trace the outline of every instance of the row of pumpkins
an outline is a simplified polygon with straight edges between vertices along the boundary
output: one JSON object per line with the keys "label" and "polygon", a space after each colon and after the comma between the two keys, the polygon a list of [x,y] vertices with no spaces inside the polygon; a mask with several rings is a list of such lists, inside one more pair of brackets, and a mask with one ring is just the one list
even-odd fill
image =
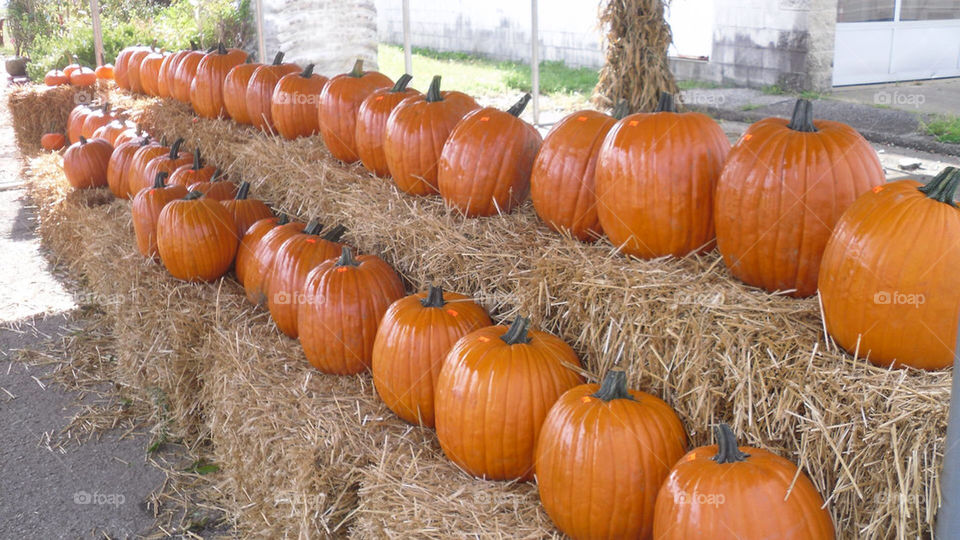
{"label": "row of pumpkins", "polygon": [[494,326],[485,309],[469,297],[432,286],[426,291],[407,296],[399,275],[376,255],[358,255],[341,241],[343,226],[326,229],[315,219],[306,224],[275,216],[263,201],[248,198],[250,184],[229,182],[215,166],[203,164],[199,149],[184,153],[181,138],[168,146],[134,130],[104,133],[106,106],[94,110],[80,106],[68,121],[67,132],[78,139],[64,154],[64,171],[71,184],[80,188],[106,185],[117,198],[132,198],[131,211],[138,251],[146,257],[157,258],[178,280],[208,281],[226,274],[232,266],[251,303],[267,308],[280,331],[300,341],[308,361],[323,373],[345,375],[371,370],[376,391],[389,408],[407,422],[434,428],[445,455],[468,473],[491,480],[536,480],[544,508],[560,530],[574,538],[766,538],[833,539],[834,525],[815,486],[792,462],[763,449],[740,445],[727,425],[716,426],[717,445],[687,451],[687,432],[671,406],[651,394],[627,388],[625,372],[611,369],[600,384],[582,384],[579,358],[569,345],[556,336],[530,328],[530,320],[520,316],[509,325]]}
{"label": "row of pumpkins", "polygon": [[44,77],[44,84],[48,86],[55,86],[70,85],[80,87],[85,87],[92,86],[100,80],[106,81],[114,79],[114,73],[113,66],[109,64],[101,65],[94,69],[81,65],[74,54],[72,63],[66,65],[61,69],[53,69],[47,72]]}

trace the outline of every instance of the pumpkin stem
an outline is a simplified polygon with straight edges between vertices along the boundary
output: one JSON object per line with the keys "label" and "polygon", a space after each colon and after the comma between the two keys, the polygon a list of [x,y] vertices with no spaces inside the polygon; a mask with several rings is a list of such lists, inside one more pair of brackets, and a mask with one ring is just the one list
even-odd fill
{"label": "pumpkin stem", "polygon": [[169,159],[178,159],[179,155],[180,148],[184,141],[184,138],[178,138],[171,147],[169,155]]}
{"label": "pumpkin stem", "polygon": [[143,136],[143,138],[141,140],[140,145],[141,147],[145,146],[150,143],[150,137],[148,136]]}
{"label": "pumpkin stem", "polygon": [[815,126],[813,120],[812,104],[809,100],[803,99],[798,99],[795,105],[790,121],[787,126],[791,130],[802,132],[817,132],[818,130]]}
{"label": "pumpkin stem", "polygon": [[314,235],[318,235],[323,228],[323,226],[317,218],[309,220],[303,231],[304,234]]}
{"label": "pumpkin stem", "polygon": [[716,454],[712,459],[719,464],[735,463],[743,461],[750,456],[744,453],[739,450],[737,440],[735,435],[731,428],[724,422],[715,426],[714,429],[718,444],[718,450]]}
{"label": "pumpkin stem", "polygon": [[500,338],[509,345],[520,344],[530,343],[530,338],[528,334],[528,330],[531,322],[529,318],[518,316],[511,324],[508,331]]}
{"label": "pumpkin stem", "polygon": [[217,48],[217,53],[221,55],[223,55],[227,54],[227,51],[222,41],[218,43]]}
{"label": "pumpkin stem", "polygon": [[629,114],[629,105],[625,99],[620,99],[613,108],[611,112],[612,117],[617,120],[621,120]]}
{"label": "pumpkin stem", "polygon": [[81,145],[83,145],[87,144],[87,140],[84,136],[80,135],[79,138]]}
{"label": "pumpkin stem", "polygon": [[321,237],[325,240],[336,243],[340,241],[341,238],[346,231],[346,227],[342,225],[337,225]]}
{"label": "pumpkin stem", "polygon": [[209,182],[214,182],[221,181],[220,175],[222,174],[222,170],[218,167],[217,167],[211,176]]}
{"label": "pumpkin stem", "polygon": [[516,103],[507,110],[507,114],[508,113],[518,118],[532,98],[532,96],[528,93],[522,96]]}
{"label": "pumpkin stem", "polygon": [[314,67],[315,65],[311,63],[306,66],[306,67],[300,75],[301,77],[306,78],[311,78],[313,74]]}
{"label": "pumpkin stem", "polygon": [[274,58],[273,63],[272,65],[276,66],[281,64],[283,60],[284,56],[285,53],[282,51],[278,51]]}
{"label": "pumpkin stem", "polygon": [[603,378],[600,389],[592,396],[606,402],[616,399],[624,399],[635,400],[628,390],[627,384],[626,373],[621,370],[618,369],[614,370],[609,370]]}
{"label": "pumpkin stem", "polygon": [[169,173],[161,171],[156,174],[154,182],[153,187],[158,189],[165,187],[165,181]]}
{"label": "pumpkin stem", "polygon": [[193,51],[197,50],[198,47],[195,41],[194,40],[190,40],[190,50],[194,50]]}
{"label": "pumpkin stem", "polygon": [[429,287],[427,296],[420,301],[421,305],[426,308],[440,308],[444,306],[446,302],[444,300],[442,287],[433,285],[430,285]]}
{"label": "pumpkin stem", "polygon": [[203,192],[198,190],[194,190],[192,191],[191,191],[185,196],[183,200],[193,200],[198,199],[204,196]]}
{"label": "pumpkin stem", "polygon": [[662,92],[659,97],[657,105],[653,112],[669,112],[676,113],[677,111],[676,102],[674,96],[670,93],[666,92]]}
{"label": "pumpkin stem", "polygon": [[444,101],[440,90],[441,76],[436,74],[431,81],[430,85],[427,92],[425,102],[435,102]]}
{"label": "pumpkin stem", "polygon": [[161,135],[160,145],[163,146],[167,146],[167,137],[168,136],[164,135],[162,137]]}
{"label": "pumpkin stem", "polygon": [[358,58],[355,63],[353,68],[349,75],[356,78],[359,78],[363,76],[363,59]]}
{"label": "pumpkin stem", "polygon": [[247,181],[243,181],[241,184],[235,197],[236,200],[244,200],[248,198],[249,191],[250,187],[250,183]]}
{"label": "pumpkin stem", "polygon": [[359,266],[359,262],[353,257],[352,251],[349,246],[344,246],[342,249],[341,255],[335,266],[339,267],[346,266]]}
{"label": "pumpkin stem", "polygon": [[289,215],[285,213],[281,213],[278,218],[277,225],[284,225],[289,223],[290,219]]}
{"label": "pumpkin stem", "polygon": [[217,50],[217,46],[216,45],[212,45],[214,46],[209,47],[206,51],[207,54],[211,53]]}
{"label": "pumpkin stem", "polygon": [[412,79],[412,75],[405,73],[399,77],[395,84],[391,89],[390,92],[394,93],[403,92],[406,90],[409,83]]}
{"label": "pumpkin stem", "polygon": [[104,115],[109,115],[111,108],[111,104],[108,102],[104,102],[104,103],[101,107],[101,109]]}
{"label": "pumpkin stem", "polygon": [[195,171],[201,169],[201,160],[200,149],[198,145],[195,149],[193,163],[192,167]]}
{"label": "pumpkin stem", "polygon": [[955,200],[957,190],[960,185],[960,169],[948,166],[926,185],[918,187],[918,190],[926,195],[931,199],[957,207]]}

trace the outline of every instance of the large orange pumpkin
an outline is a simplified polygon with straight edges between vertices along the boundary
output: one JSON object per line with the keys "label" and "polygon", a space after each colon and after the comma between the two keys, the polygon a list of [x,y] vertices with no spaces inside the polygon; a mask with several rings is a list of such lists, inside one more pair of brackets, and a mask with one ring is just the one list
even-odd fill
{"label": "large orange pumpkin", "polygon": [[77,142],[82,134],[83,125],[87,117],[93,112],[92,108],[84,104],[79,104],[72,109],[68,115],[67,124],[67,140],[71,143]]}
{"label": "large orange pumpkin", "polygon": [[115,119],[108,123],[96,128],[91,135],[91,138],[101,138],[111,143],[114,147],[118,146],[116,141],[120,134],[133,127],[119,120]]}
{"label": "large orange pumpkin", "polygon": [[153,182],[144,175],[147,164],[154,158],[167,154],[172,149],[164,144],[165,138],[158,142],[152,141],[136,150],[131,158],[126,179],[129,192],[129,198],[135,196],[140,190],[151,186]]}
{"label": "large orange pumpkin", "polygon": [[65,152],[63,158],[63,169],[68,182],[75,188],[80,189],[107,186],[107,167],[114,148],[106,141],[101,139],[93,139],[88,141],[85,137],[80,136],[79,141],[71,145]]}
{"label": "large orange pumpkin", "polygon": [[238,189],[236,184],[228,180],[222,173],[221,169],[215,169],[209,180],[196,182],[188,186],[189,191],[198,191],[204,194],[208,198],[222,201],[232,199],[236,196]]}
{"label": "large orange pumpkin", "polygon": [[374,341],[380,321],[390,305],[405,294],[400,276],[385,262],[375,255],[360,255],[354,259],[350,247],[343,247],[340,257],[321,263],[308,274],[303,289],[304,302],[299,303],[297,319],[299,340],[308,361],[316,368],[325,373],[344,375],[359,373],[370,367]]}
{"label": "large orange pumpkin", "polygon": [[161,260],[172,276],[185,281],[212,281],[224,275],[233,263],[238,243],[232,218],[227,210],[218,201],[204,197],[200,192],[189,192],[185,198],[169,202],[160,213],[157,223],[157,246]]}
{"label": "large orange pumpkin", "polygon": [[149,51],[149,47],[141,46],[131,46],[121,50],[117,56],[114,63],[114,79],[118,87],[126,90],[130,90],[129,71],[129,67],[131,58],[134,53],[143,50]]}
{"label": "large orange pumpkin", "polygon": [[814,121],[810,102],[799,99],[791,119],[768,118],[751,125],[730,152],[716,189],[716,218],[717,246],[732,274],[746,283],[771,291],[792,291],[793,297],[806,297],[815,293],[821,257],[835,223],[857,197],[884,182],[884,174],[876,153],[857,131],[842,123],[823,120]]}
{"label": "large orange pumpkin", "polygon": [[222,90],[224,103],[227,113],[236,123],[248,125],[252,123],[247,111],[246,94],[247,85],[255,70],[263,64],[250,63],[248,58],[246,63],[240,64],[232,68],[225,77]]}
{"label": "large orange pumpkin", "polygon": [[639,113],[622,118],[609,132],[600,150],[595,173],[597,211],[600,224],[612,243],[627,254],[644,258],[653,258],[670,255],[679,257],[713,248],[715,235],[713,209],[715,186],[730,145],[725,133],[715,121],[700,112],[678,113],[671,95],[664,92],[654,113]]}
{"label": "large orange pumpkin", "polygon": [[272,97],[276,86],[280,78],[288,74],[300,72],[301,68],[293,63],[283,63],[284,52],[278,52],[272,64],[258,66],[250,77],[245,91],[246,111],[253,125],[263,131],[271,133],[275,130],[271,110]]}
{"label": "large orange pumpkin", "polygon": [[384,157],[390,175],[400,190],[415,195],[425,195],[437,193],[437,167],[443,147],[453,129],[467,113],[480,108],[475,100],[466,94],[455,91],[440,91],[441,76],[437,75],[433,79],[426,95],[407,98],[395,107],[388,118],[383,138]]}
{"label": "large orange pumpkin", "polygon": [[324,142],[333,157],[347,163],[358,161],[355,142],[356,126],[356,118],[360,105],[366,97],[376,89],[393,86],[393,81],[377,71],[363,71],[363,61],[358,58],[351,72],[334,76],[325,85],[320,95],[318,111],[318,126]]}
{"label": "large orange pumpkin", "polygon": [[301,233],[290,236],[278,249],[268,276],[268,280],[263,287],[267,296],[267,305],[274,321],[282,332],[292,338],[298,337],[298,306],[303,295],[305,283],[308,273],[320,263],[340,256],[343,245],[339,241],[345,230],[341,225],[321,235],[319,223],[312,228],[306,229]]}
{"label": "large orange pumpkin", "polygon": [[272,215],[258,220],[249,227],[241,237],[235,262],[234,272],[240,285],[245,285],[250,268],[255,264],[255,251],[262,241],[264,236],[275,228],[289,223],[289,216],[285,213],[277,217]]}
{"label": "large orange pumpkin", "polygon": [[115,197],[120,198],[128,199],[132,197],[129,186],[129,173],[131,161],[136,151],[150,143],[149,137],[144,137],[138,140],[125,142],[115,147],[108,162],[107,175],[108,187]]}
{"label": "large orange pumpkin", "polygon": [[114,142],[114,146],[117,147],[126,142],[140,139],[149,135],[143,131],[140,125],[136,125],[133,127],[128,126],[124,131],[117,135]]}
{"label": "large orange pumpkin", "polygon": [[150,55],[156,54],[155,50],[151,47],[145,47],[134,51],[130,56],[128,61],[126,74],[130,91],[136,93],[144,93],[143,83],[141,79],[141,66],[144,59]]}
{"label": "large orange pumpkin", "polygon": [[116,118],[111,111],[111,104],[105,103],[100,107],[93,110],[88,114],[85,117],[79,134],[88,139],[93,138],[93,133],[99,128],[115,120]]}
{"label": "large orange pumpkin", "polygon": [[181,166],[190,165],[195,157],[189,153],[181,151],[182,139],[178,139],[171,147],[169,153],[156,156],[148,161],[139,174],[139,178],[143,180],[156,177],[156,173],[163,171],[171,174]]}
{"label": "large orange pumpkin", "polygon": [[434,427],[434,388],[446,355],[458,339],[471,332],[492,324],[485,310],[469,297],[451,292],[444,292],[439,286],[430,286],[428,291],[408,296],[393,303],[384,316],[377,331],[372,353],[373,380],[377,391],[384,403],[401,418],[409,422],[430,427]]}
{"label": "large orange pumpkin", "polygon": [[839,219],[824,252],[820,268],[819,289],[826,328],[835,341],[848,351],[881,366],[943,369],[952,365],[957,335],[957,317],[960,295],[956,274],[960,265],[960,211],[955,200],[960,182],[960,170],[948,167],[925,186],[913,180],[903,180],[876,187],[858,198]]}
{"label": "large orange pumpkin", "polygon": [[271,114],[276,131],[284,138],[289,139],[313,135],[319,132],[318,114],[319,96],[328,79],[324,76],[313,73],[314,64],[310,64],[300,73],[289,73],[280,78],[275,88],[271,101]]}
{"label": "large orange pumpkin", "polygon": [[357,117],[355,141],[359,159],[367,170],[379,176],[389,176],[389,171],[384,153],[384,138],[387,120],[393,110],[400,102],[409,97],[421,94],[414,89],[406,88],[412,76],[408,74],[403,74],[391,88],[382,88],[374,91],[362,102],[358,110]]}
{"label": "large orange pumpkin", "polygon": [[169,179],[169,183],[181,185],[188,187],[198,183],[209,182],[217,171],[217,168],[211,165],[203,166],[199,146],[194,151],[191,163],[182,165],[173,171]]}
{"label": "large orange pumpkin", "polygon": [[97,81],[97,74],[90,68],[85,66],[81,66],[72,72],[68,77],[71,85],[79,87],[88,87],[94,85]]}
{"label": "large orange pumpkin", "polygon": [[492,480],[528,480],[533,477],[535,448],[542,424],[550,408],[563,393],[582,382],[578,373],[570,368],[580,368],[580,362],[571,347],[559,338],[544,332],[529,330],[529,320],[519,316],[510,326],[491,326],[477,330],[458,340],[446,357],[435,387],[435,412],[437,437],[446,456],[470,474]]}
{"label": "large orange pumpkin", "polygon": [[195,78],[198,66],[200,62],[205,56],[205,52],[194,50],[186,52],[177,62],[175,66],[170,67],[171,73],[169,85],[170,89],[171,97],[183,103],[191,103],[190,95],[192,84]]}
{"label": "large orange pumpkin", "polygon": [[531,169],[542,141],[540,134],[534,127],[518,118],[531,96],[527,94],[506,112],[491,108],[480,109],[469,114],[454,128],[443,148],[438,168],[438,189],[446,204],[471,217],[489,216],[509,212],[525,200],[528,194]]}
{"label": "large orange pumpkin", "polygon": [[[303,223],[297,222],[282,223],[278,221],[277,226],[272,228],[262,236],[261,240],[252,247],[252,259],[240,275],[239,256],[238,259],[238,278],[242,280],[248,300],[258,306],[265,306],[267,302],[267,291],[276,256],[285,241],[296,234],[319,227],[319,222],[313,221],[305,226]],[[248,235],[254,232],[248,230]],[[243,255],[242,250],[238,255]]]}
{"label": "large orange pumpkin", "polygon": [[196,43],[190,40],[190,49],[176,52],[166,55],[160,67],[157,78],[157,88],[159,97],[173,97],[173,81],[180,62],[186,54],[197,49]]}
{"label": "large orange pumpkin", "polygon": [[221,42],[217,50],[205,55],[197,65],[196,72],[190,87],[190,102],[198,116],[209,118],[229,117],[224,105],[222,89],[224,81],[230,70],[235,66],[243,63],[248,55],[240,49],[226,49]]}
{"label": "large orange pumpkin", "polygon": [[672,408],[659,398],[641,391],[628,389],[624,371],[610,370],[600,384],[580,385],[564,393],[551,408],[539,435],[536,451],[536,475],[540,498],[547,513],[561,531],[573,538],[649,538],[653,527],[653,511],[658,492],[671,467],[685,453],[687,439],[682,423]]}
{"label": "large orange pumpkin", "polygon": [[249,182],[244,181],[239,186],[236,196],[232,199],[220,201],[232,216],[235,224],[235,231],[238,239],[242,239],[250,226],[262,219],[267,218],[272,216],[272,212],[268,206],[261,200],[248,198],[250,186]]}
{"label": "large orange pumpkin", "polygon": [[152,187],[141,190],[133,198],[131,209],[132,219],[138,251],[144,256],[153,258],[158,256],[157,237],[157,225],[160,213],[169,202],[184,198],[187,194],[187,190],[182,186],[164,184],[167,177],[167,172],[159,172],[156,176]]}
{"label": "large orange pumpkin", "polygon": [[811,540],[831,540],[835,537],[833,523],[822,498],[810,480],[791,462],[764,449],[738,445],[732,430],[724,423],[715,428],[719,445],[696,448],[681,458],[673,467],[659,491],[654,511],[653,538],[660,540],[745,540],[754,539]]}
{"label": "large orange pumpkin", "polygon": [[151,96],[159,96],[159,82],[160,70],[165,59],[171,55],[158,52],[154,52],[145,56],[141,62],[139,71],[140,83],[144,93]]}
{"label": "large orange pumpkin", "polygon": [[599,151],[607,134],[617,121],[627,114],[626,102],[622,101],[617,109],[610,115],[590,110],[577,111],[567,116],[555,125],[546,136],[534,163],[530,181],[532,202],[539,217],[552,229],[559,232],[567,232],[579,240],[592,241],[603,235],[597,214],[594,176]]}

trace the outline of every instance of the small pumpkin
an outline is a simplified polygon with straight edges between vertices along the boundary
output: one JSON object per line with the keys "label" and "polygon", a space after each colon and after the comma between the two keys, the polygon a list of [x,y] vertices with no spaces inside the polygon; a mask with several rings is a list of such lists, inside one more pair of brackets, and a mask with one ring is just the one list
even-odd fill
{"label": "small pumpkin", "polygon": [[98,79],[96,73],[89,67],[82,66],[72,72],[68,77],[71,85],[79,87],[87,87],[96,84]]}
{"label": "small pumpkin", "polygon": [[144,57],[140,64],[139,75],[142,88],[144,93],[151,96],[159,96],[159,82],[160,70],[165,59],[171,55],[157,52],[152,52]]}
{"label": "small pumpkin", "polygon": [[487,107],[470,113],[454,128],[443,148],[438,168],[438,189],[446,204],[457,209],[469,218],[508,213],[525,200],[529,192],[530,173],[542,140],[538,130],[518,118],[531,98],[527,93],[506,112]]}
{"label": "small pumpkin", "polygon": [[427,291],[407,296],[393,303],[386,312],[377,331],[372,352],[372,368],[374,385],[383,402],[401,418],[411,423],[434,427],[434,387],[445,357],[456,341],[471,332],[492,324],[487,312],[469,297],[456,293],[443,291],[440,287],[431,285]]}
{"label": "small pumpkin", "polygon": [[181,166],[190,165],[193,160],[193,155],[187,152],[181,151],[182,139],[178,139],[171,147],[169,153],[157,156],[149,160],[143,168],[139,175],[140,179],[154,178],[156,173],[162,171],[171,174]]}
{"label": "small pumpkin", "polygon": [[393,81],[381,73],[374,71],[363,71],[363,60],[358,58],[351,72],[334,76],[324,86],[319,98],[318,119],[319,129],[324,142],[333,157],[346,163],[358,161],[355,140],[357,112],[363,100],[376,89],[393,86]]}
{"label": "small pumpkin", "polygon": [[440,90],[441,77],[437,75],[432,80],[426,95],[407,98],[395,107],[388,117],[383,138],[384,157],[390,175],[399,189],[412,195],[426,195],[438,193],[437,180],[437,167],[444,144],[455,127],[466,114],[480,108],[473,98],[462,92]]}
{"label": "small pumpkin", "polygon": [[671,255],[679,257],[713,249],[715,234],[712,210],[716,183],[730,146],[728,139],[718,124],[708,116],[697,112],[679,113],[671,94],[663,93],[654,112],[633,114],[622,119],[609,131],[600,150],[595,173],[597,211],[600,225],[612,243],[627,254],[643,258],[653,258]]}
{"label": "small pumpkin", "polygon": [[261,200],[248,198],[250,186],[249,182],[244,181],[240,185],[234,198],[220,201],[227,209],[233,218],[236,227],[235,231],[238,239],[242,239],[249,228],[258,221],[272,216],[272,212],[268,206]]}
{"label": "small pumpkin", "polygon": [[[241,248],[238,258],[238,279],[242,280],[248,300],[255,305],[262,306],[267,305],[267,291],[276,256],[285,241],[294,235],[320,227],[319,222],[313,221],[306,225],[299,222],[285,222],[278,220],[277,225],[264,233],[259,241],[255,242],[253,237],[247,244],[251,247],[246,255]],[[246,256],[252,254],[246,268],[240,274],[240,255]],[[253,230],[249,230],[244,239],[254,234]]]}
{"label": "small pumpkin", "polygon": [[659,490],[654,511],[653,537],[662,540],[732,539],[832,540],[835,536],[833,523],[822,498],[808,477],[788,460],[761,448],[738,446],[734,433],[725,423],[715,428],[718,445],[696,448],[677,461]]}
{"label": "small pumpkin", "polygon": [[403,283],[391,266],[375,255],[361,255],[355,258],[350,248],[345,246],[339,258],[320,263],[306,277],[304,285],[304,302],[299,303],[297,319],[299,341],[309,362],[316,368],[325,373],[345,375],[358,373],[370,368],[374,341],[380,321],[390,305],[404,295]]}
{"label": "small pumpkin", "polygon": [[114,80],[114,66],[108,63],[98,66],[94,71],[96,76],[98,80]]}
{"label": "small pumpkin", "polygon": [[547,513],[562,532],[573,538],[650,538],[657,494],[672,465],[685,454],[687,441],[685,430],[675,411],[661,399],[641,391],[628,389],[624,371],[609,370],[600,385],[586,384],[575,387],[564,393],[550,409],[539,435],[536,451],[536,475],[540,498]]}
{"label": "small pumpkin", "polygon": [[203,166],[199,146],[194,151],[191,163],[182,165],[173,171],[170,176],[169,183],[182,185],[186,187],[211,181],[218,169],[211,165]]}
{"label": "small pumpkin", "polygon": [[184,198],[169,202],[160,213],[157,223],[157,246],[161,260],[172,276],[185,281],[212,281],[224,275],[233,263],[238,241],[230,214],[218,201],[204,197],[201,192],[189,192]]}
{"label": "small pumpkin", "polygon": [[243,63],[248,55],[240,49],[228,49],[220,42],[217,50],[205,55],[197,65],[196,72],[190,87],[190,101],[194,110],[198,116],[209,118],[229,117],[223,101],[222,87],[226,76],[233,67]]}
{"label": "small pumpkin", "polygon": [[826,330],[841,347],[880,366],[907,367],[930,370],[949,368],[952,364],[957,335],[957,308],[960,304],[956,273],[960,265],[960,213],[956,200],[960,179],[960,169],[947,167],[925,186],[913,180],[903,180],[878,186],[859,197],[839,218],[824,251],[819,273],[819,291]]}
{"label": "small pumpkin", "polygon": [[509,327],[501,325],[479,329],[459,339],[447,355],[435,386],[435,409],[437,438],[446,456],[470,474],[492,480],[529,480],[533,477],[535,449],[542,424],[550,408],[563,393],[583,382],[574,368],[580,368],[580,362],[572,348],[561,339],[548,333],[529,329],[530,319],[518,316]]}
{"label": "small pumpkin", "polygon": [[116,146],[112,153],[108,163],[107,172],[107,180],[110,191],[115,197],[126,199],[132,198],[129,185],[130,164],[136,151],[150,143],[149,137],[142,137],[141,139],[122,143]]}
{"label": "small pumpkin", "polygon": [[292,235],[280,246],[274,258],[264,290],[267,294],[267,305],[274,321],[280,331],[292,338],[298,337],[298,306],[304,291],[304,286],[308,273],[320,263],[340,256],[343,245],[339,241],[346,228],[339,226],[321,235],[321,226],[314,222],[312,227],[305,228],[302,233]]}
{"label": "small pumpkin", "polygon": [[77,57],[75,54],[64,55],[64,58],[72,59],[72,63],[67,64],[63,69],[64,75],[69,79],[72,74],[78,70],[82,68]]}
{"label": "small pumpkin", "polygon": [[358,110],[355,137],[357,153],[361,162],[367,170],[378,176],[389,176],[389,171],[384,153],[384,138],[387,120],[393,109],[401,102],[409,97],[420,95],[418,91],[407,87],[412,76],[404,73],[390,89],[384,88],[373,91],[361,104]]}
{"label": "small pumpkin", "polygon": [[171,95],[174,99],[184,103],[191,103],[190,93],[193,81],[195,79],[198,66],[204,55],[203,51],[192,50],[186,52],[175,65],[170,67],[171,75],[169,84]]}
{"label": "small pumpkin", "polygon": [[129,198],[135,196],[140,190],[151,186],[152,184],[144,174],[147,164],[156,157],[162,156],[168,153],[171,148],[165,145],[165,138],[159,142],[151,141],[135,151],[130,161],[126,179],[129,191]]}
{"label": "small pumpkin", "polygon": [[328,79],[324,76],[313,73],[314,64],[310,64],[300,73],[289,73],[280,78],[274,90],[271,100],[271,114],[276,130],[283,138],[290,139],[314,135],[319,131],[318,117],[319,97],[322,90]]}
{"label": "small pumpkin", "polygon": [[234,271],[238,282],[243,286],[247,279],[248,270],[255,262],[254,256],[256,248],[259,246],[265,235],[276,227],[289,223],[289,216],[285,213],[277,217],[273,215],[260,219],[251,225],[241,237],[236,258]]}
{"label": "small pumpkin", "polygon": [[42,135],[40,142],[43,149],[50,151],[57,151],[64,147],[66,143],[66,137],[61,133],[50,132]]}
{"label": "small pumpkin", "polygon": [[805,297],[815,293],[822,254],[835,224],[842,214],[859,196],[884,183],[885,177],[876,152],[858,132],[844,123],[814,119],[810,102],[802,99],[797,102],[791,119],[767,118],[750,126],[730,152],[716,187],[716,219],[717,245],[725,264],[734,276],[748,284],[772,291],[791,291],[790,296]]}
{"label": "small pumpkin", "polygon": [[300,72],[301,68],[293,63],[283,63],[284,52],[278,52],[272,64],[258,66],[250,77],[244,94],[246,103],[246,111],[253,126],[269,133],[274,132],[274,125],[271,110],[272,97],[276,86],[281,77],[288,74]]}
{"label": "small pumpkin", "polygon": [[160,213],[167,204],[177,199],[181,199],[187,195],[187,190],[184,186],[164,184],[169,173],[162,171],[157,173],[152,187],[143,189],[134,196],[131,208],[132,221],[138,250],[143,256],[153,258],[159,256],[157,241],[157,226]]}
{"label": "small pumpkin", "polygon": [[198,191],[204,194],[208,198],[221,201],[232,199],[237,195],[238,190],[237,185],[227,179],[222,174],[221,169],[215,169],[209,180],[197,182],[189,185],[188,189],[191,191]]}
{"label": "small pumpkin", "polygon": [[69,79],[61,70],[53,69],[47,72],[44,77],[44,84],[51,87],[54,86],[65,85],[69,84]]}
{"label": "small pumpkin", "polygon": [[111,104],[105,103],[100,107],[93,110],[84,118],[80,134],[89,139],[94,137],[94,132],[99,128],[117,119],[111,111]]}
{"label": "small pumpkin", "polygon": [[229,116],[238,124],[250,125],[252,121],[247,111],[246,94],[248,83],[255,70],[263,64],[250,63],[248,57],[247,62],[233,67],[226,75],[223,85],[223,96],[224,106]]}
{"label": "small pumpkin", "polygon": [[88,141],[84,136],[80,136],[79,141],[67,148],[63,158],[63,167],[65,175],[68,181],[74,188],[79,189],[107,186],[107,169],[109,160],[114,149],[107,141],[100,139],[93,139]]}

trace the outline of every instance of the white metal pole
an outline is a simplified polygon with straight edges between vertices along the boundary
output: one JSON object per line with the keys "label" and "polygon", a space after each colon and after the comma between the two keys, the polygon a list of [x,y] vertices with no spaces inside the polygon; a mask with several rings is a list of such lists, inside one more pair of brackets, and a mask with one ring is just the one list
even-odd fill
{"label": "white metal pole", "polygon": [[263,0],[256,0],[255,4],[256,14],[257,37],[258,41],[258,54],[260,62],[267,63],[266,54],[264,29]]}
{"label": "white metal pole", "polygon": [[531,80],[532,92],[533,114],[533,121],[534,125],[539,124],[539,97],[540,93],[539,84],[539,39],[538,0],[531,0]]}
{"label": "white metal pole", "polygon": [[958,333],[955,347],[952,380],[952,385],[945,442],[944,455],[940,478],[941,505],[936,514],[935,536],[936,540],[946,540],[958,538],[960,534],[960,327]]}
{"label": "white metal pole", "polygon": [[102,32],[100,16],[99,0],[90,0],[92,27],[95,46],[95,58],[97,66],[104,65],[104,54]]}
{"label": "white metal pole", "polygon": [[402,0],[402,20],[403,40],[405,73],[413,75],[412,64],[412,56],[410,24],[410,11],[409,0]]}

